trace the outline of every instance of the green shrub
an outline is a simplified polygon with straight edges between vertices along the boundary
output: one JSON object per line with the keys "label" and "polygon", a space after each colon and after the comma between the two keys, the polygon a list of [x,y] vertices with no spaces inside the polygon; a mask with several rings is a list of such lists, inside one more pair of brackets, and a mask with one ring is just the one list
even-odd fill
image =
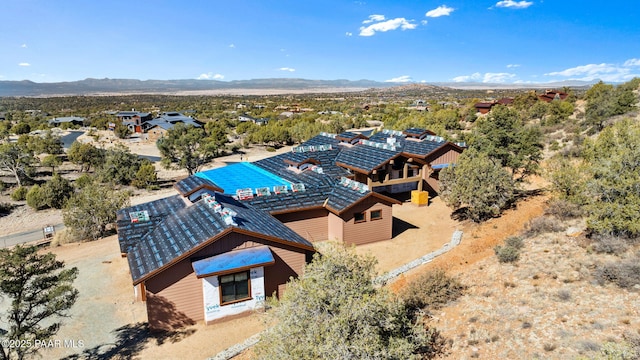
{"label": "green shrub", "polygon": [[505,241],[505,245],[508,246],[512,247],[518,250],[520,250],[524,247],[524,243],[522,237],[513,236],[508,238]]}
{"label": "green shrub", "polygon": [[538,217],[531,220],[529,222],[527,225],[526,234],[528,236],[534,236],[539,234],[546,233],[556,232],[564,230],[563,225],[556,219],[552,217],[542,216],[543,217]]}
{"label": "green shrub", "polygon": [[520,252],[524,245],[522,238],[518,237],[510,237],[506,239],[504,247],[499,245],[494,248],[495,253],[501,263],[510,263],[519,260]]}
{"label": "green shrub", "polygon": [[561,220],[566,220],[571,219],[578,218],[584,215],[583,207],[577,204],[575,204],[567,200],[559,199],[550,200],[547,207],[545,210],[545,214],[553,216]]}
{"label": "green shrub", "polygon": [[401,296],[408,310],[413,311],[424,309],[438,309],[449,302],[457,299],[462,295],[466,287],[455,278],[448,275],[441,269],[437,269],[423,274],[420,277],[409,284],[404,291]]}
{"label": "green shrub", "polygon": [[46,191],[38,185],[33,185],[29,190],[26,195],[26,199],[27,205],[36,210],[43,209],[47,207]]}
{"label": "green shrub", "polygon": [[149,163],[144,164],[140,165],[139,169],[136,173],[136,175],[132,182],[132,185],[138,188],[149,188],[153,186],[157,181],[157,176],[155,168],[153,164]]}
{"label": "green shrub", "polygon": [[84,174],[80,176],[75,180],[74,185],[77,189],[82,189],[86,187],[95,183],[96,181],[95,177],[91,175],[87,174]]}
{"label": "green shrub", "polygon": [[595,234],[591,236],[591,243],[593,250],[597,253],[603,253],[615,255],[620,255],[626,252],[629,248],[628,239],[608,234]]}
{"label": "green shrub", "polygon": [[28,188],[24,186],[20,186],[12,192],[10,196],[12,200],[16,201],[20,201],[25,200],[27,193],[29,189]]}
{"label": "green shrub", "polygon": [[266,151],[269,152],[274,152],[277,150],[273,147],[266,147]]}
{"label": "green shrub", "polygon": [[640,258],[637,256],[618,262],[611,262],[604,264],[598,265],[595,270],[595,276],[599,283],[603,284],[607,282],[611,282],[624,289],[633,289],[636,285],[640,285]]}

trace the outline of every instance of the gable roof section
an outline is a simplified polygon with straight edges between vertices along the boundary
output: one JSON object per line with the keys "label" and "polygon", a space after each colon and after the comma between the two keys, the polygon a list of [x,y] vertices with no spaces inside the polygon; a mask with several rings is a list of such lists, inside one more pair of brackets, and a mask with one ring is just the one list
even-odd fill
{"label": "gable roof section", "polygon": [[342,142],[353,143],[358,139],[367,139],[369,138],[359,133],[349,132],[343,132],[343,133],[336,135],[336,139]]}
{"label": "gable roof section", "polygon": [[420,128],[411,128],[404,130],[402,133],[409,137],[418,138],[422,138],[427,135],[436,135],[435,133],[429,130]]}
{"label": "gable roof section", "polygon": [[[253,164],[286,180],[292,183],[304,183],[310,186],[328,185],[333,184],[326,178],[333,179],[349,175],[348,171],[340,166],[336,165],[336,158],[341,150],[339,149],[332,149],[332,150],[298,153],[288,152],[254,162]],[[308,158],[313,158],[319,162],[318,166],[322,168],[323,174],[319,174],[309,170],[298,173],[296,173],[287,169],[289,163],[300,163]]]}
{"label": "gable roof section", "polygon": [[213,182],[208,179],[198,176],[192,175],[182,180],[181,180],[174,184],[174,188],[184,197],[190,196],[192,194],[202,189],[206,189],[219,192],[224,192],[224,189],[221,188]]}
{"label": "gable roof section", "polygon": [[[119,242],[121,253],[127,253],[142,237],[167,216],[177,211],[186,207],[186,203],[182,199],[180,195],[175,195],[169,197],[122,209],[116,212],[117,218],[116,222]],[[146,211],[149,217],[149,221],[142,221],[134,222],[131,218],[131,212]]]}
{"label": "gable roof section", "polygon": [[352,170],[368,174],[374,170],[382,166],[389,161],[400,155],[400,151],[395,151],[363,145],[359,145],[351,148],[344,148],[336,158],[336,164]]}
{"label": "gable roof section", "polygon": [[340,144],[340,140],[334,137],[327,136],[320,134],[322,135],[317,135],[302,143],[301,145],[307,146],[328,145],[335,145],[333,146]]}
{"label": "gable roof section", "polygon": [[142,282],[231,232],[241,233],[307,250],[313,250],[313,245],[266,212],[257,209],[245,203],[241,203],[229,196],[215,193],[215,200],[225,208],[236,212],[235,225],[225,223],[219,215],[202,200],[190,206],[176,211],[157,224],[137,242],[135,246],[129,251],[127,256],[134,285]]}
{"label": "gable roof section", "polygon": [[369,191],[362,193],[335,182],[329,186],[323,186],[296,193],[286,193],[268,196],[253,198],[249,202],[252,206],[269,212],[273,214],[279,214],[317,208],[324,208],[339,216],[368,197],[374,197],[389,205],[401,202],[375,192]]}

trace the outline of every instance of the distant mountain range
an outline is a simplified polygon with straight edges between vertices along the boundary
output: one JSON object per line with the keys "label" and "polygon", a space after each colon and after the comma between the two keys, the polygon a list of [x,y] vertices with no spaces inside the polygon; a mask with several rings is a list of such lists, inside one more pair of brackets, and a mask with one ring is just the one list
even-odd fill
{"label": "distant mountain range", "polygon": [[[386,88],[408,84],[406,83],[380,82],[368,80],[314,80],[290,78],[276,78],[226,81],[189,79],[183,80],[146,80],[124,79],[97,79],[89,78],[84,80],[69,82],[45,83],[38,83],[26,80],[22,81],[0,81],[0,97],[20,97],[24,96],[41,97],[45,96],[127,94],[179,94],[183,95],[192,94],[221,94],[230,93],[238,95],[245,93],[250,94],[270,93],[305,92],[326,92],[355,91],[373,88]],[[459,89],[475,89],[560,88],[564,86],[575,87],[588,86],[596,82],[572,81],[566,81],[557,83],[521,84],[454,83],[430,83],[429,85]]]}

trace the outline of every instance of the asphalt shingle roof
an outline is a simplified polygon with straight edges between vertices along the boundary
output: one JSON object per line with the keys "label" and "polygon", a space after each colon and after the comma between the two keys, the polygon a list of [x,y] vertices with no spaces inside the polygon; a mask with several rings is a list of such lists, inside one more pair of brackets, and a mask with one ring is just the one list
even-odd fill
{"label": "asphalt shingle roof", "polygon": [[155,224],[130,250],[127,256],[133,281],[136,283],[152,272],[165,266],[208,240],[213,238],[228,228],[236,228],[271,237],[280,239],[295,246],[313,248],[313,245],[266,212],[255,208],[248,204],[239,202],[231,197],[215,192],[215,200],[225,208],[232,210],[238,214],[234,218],[236,224],[226,224],[221,217],[202,200],[188,207],[176,211]]}
{"label": "asphalt shingle roof", "polygon": [[388,161],[399,155],[400,151],[393,151],[366,145],[360,145],[349,148],[344,148],[336,158],[336,162],[343,164],[349,167],[353,167],[359,169],[369,172],[379,167]]}
{"label": "asphalt shingle roof", "polygon": [[322,135],[318,135],[313,137],[301,144],[301,145],[305,146],[309,146],[314,145],[312,146],[323,145],[329,145],[336,146],[341,143],[338,139]]}
{"label": "asphalt shingle roof", "polygon": [[268,196],[255,197],[248,201],[252,206],[270,212],[279,212],[318,207],[325,206],[339,212],[359,201],[370,193],[370,191],[361,192],[342,185],[337,182],[330,184],[308,189],[303,192],[275,194]]}
{"label": "asphalt shingle roof", "polygon": [[208,179],[192,175],[179,181],[174,185],[175,187],[181,195],[185,196],[205,187],[211,187],[223,190],[217,185],[213,182]]}
{"label": "asphalt shingle roof", "polygon": [[[169,197],[134,206],[116,211],[118,235],[121,253],[126,253],[157,223],[169,215],[177,211],[186,207],[186,203],[182,199],[181,195],[176,195]],[[139,212],[146,211],[149,217],[149,221],[131,222],[130,212]]]}

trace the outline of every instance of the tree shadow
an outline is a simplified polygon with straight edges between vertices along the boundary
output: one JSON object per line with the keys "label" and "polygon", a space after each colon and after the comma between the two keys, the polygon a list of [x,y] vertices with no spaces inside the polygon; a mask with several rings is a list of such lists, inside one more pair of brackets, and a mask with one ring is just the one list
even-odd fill
{"label": "tree shadow", "polygon": [[410,229],[418,229],[420,228],[416,226],[399,218],[393,217],[392,224],[392,237],[394,238],[406,231]]}
{"label": "tree shadow", "polygon": [[110,359],[131,359],[140,353],[150,341],[155,341],[156,345],[160,345],[168,341],[172,343],[178,342],[195,333],[196,329],[183,329],[176,331],[150,331],[148,323],[138,323],[125,325],[113,331],[116,335],[116,339],[114,343],[102,344],[86,350],[79,354],[67,356],[62,360],[87,360]]}
{"label": "tree shadow", "polygon": [[149,320],[150,330],[155,333],[170,332],[168,333],[178,332],[182,329],[195,324],[195,323],[192,319],[182,312],[178,310],[174,303],[161,296],[147,293],[147,312]]}
{"label": "tree shadow", "polygon": [[13,210],[22,205],[18,205],[9,203],[0,203],[0,217],[2,217],[10,215]]}

